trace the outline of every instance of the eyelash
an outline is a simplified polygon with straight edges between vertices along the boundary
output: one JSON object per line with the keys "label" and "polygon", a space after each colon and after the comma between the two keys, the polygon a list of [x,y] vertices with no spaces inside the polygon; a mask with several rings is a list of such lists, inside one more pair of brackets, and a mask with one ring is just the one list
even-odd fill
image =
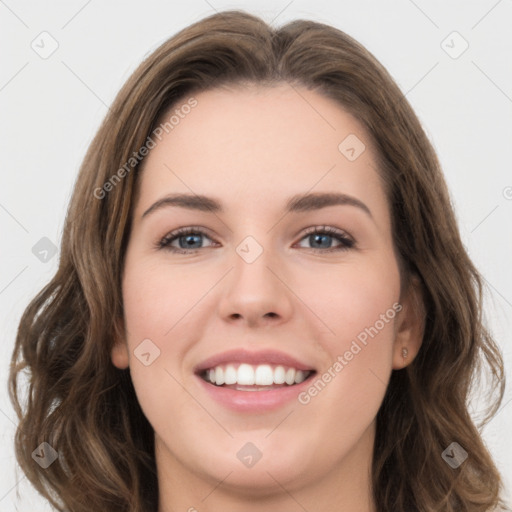
{"label": "eyelash", "polygon": [[[326,253],[348,250],[355,247],[355,241],[340,230],[327,226],[315,226],[307,229],[300,240],[301,240],[313,234],[321,234],[330,236],[341,242],[341,246],[324,249],[318,248],[310,248],[310,251]],[[205,231],[198,227],[184,227],[176,230],[168,234],[155,244],[156,249],[164,249],[174,253],[187,254],[192,254],[204,248],[192,249],[183,249],[169,246],[173,241],[183,236],[191,234],[196,234],[203,235],[211,239]]]}

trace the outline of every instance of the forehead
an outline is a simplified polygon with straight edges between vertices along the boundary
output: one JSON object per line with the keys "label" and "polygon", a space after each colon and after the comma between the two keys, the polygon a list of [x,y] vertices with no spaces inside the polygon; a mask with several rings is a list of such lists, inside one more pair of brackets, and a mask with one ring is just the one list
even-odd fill
{"label": "forehead", "polygon": [[372,202],[385,202],[371,143],[361,123],[334,101],[318,93],[302,87],[281,84],[273,87],[258,86],[214,89],[186,97],[162,117],[162,124],[172,119],[144,161],[141,176],[139,200],[136,210],[140,212],[165,193],[192,193],[223,198],[235,208],[252,209],[280,202],[293,195],[310,192],[341,191]]}

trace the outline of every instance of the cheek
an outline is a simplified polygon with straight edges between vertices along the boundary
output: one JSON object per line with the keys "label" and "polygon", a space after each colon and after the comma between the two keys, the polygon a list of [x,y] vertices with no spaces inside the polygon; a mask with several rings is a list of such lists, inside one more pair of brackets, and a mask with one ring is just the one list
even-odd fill
{"label": "cheek", "polygon": [[125,308],[125,317],[128,330],[132,338],[141,336],[163,340],[168,339],[175,325],[180,324],[190,310],[199,303],[201,298],[217,279],[213,272],[191,272],[186,269],[170,268],[160,264],[146,264],[142,261],[135,265],[127,266],[126,277],[123,283],[123,297]]}
{"label": "cheek", "polygon": [[[339,266],[335,271],[331,268],[325,271],[325,275],[317,274],[314,280],[306,281],[308,289],[308,303],[321,319],[322,336],[317,339],[317,349],[327,355],[327,363],[319,372],[318,379],[322,381],[304,397],[303,404],[308,402],[313,397],[318,405],[327,407],[329,402],[343,404],[343,408],[354,413],[364,411],[363,418],[359,415],[361,422],[370,421],[375,414],[383,398],[392,368],[393,346],[395,334],[395,318],[401,307],[398,302],[400,294],[400,276],[394,258],[390,256],[387,260],[383,258],[371,264]],[[332,415],[338,415],[337,409],[331,409]]]}
{"label": "cheek", "polygon": [[208,313],[203,309],[205,302],[200,300],[219,278],[214,271],[202,272],[193,272],[160,264],[146,263],[142,258],[136,262],[127,261],[123,289],[124,312],[127,334],[127,342],[130,355],[130,372],[139,402],[147,417],[153,419],[160,418],[165,414],[162,406],[163,400],[169,400],[169,405],[178,410],[191,406],[189,398],[180,385],[184,381],[180,365],[185,358],[192,338],[199,333],[198,321]]}
{"label": "cheek", "polygon": [[[396,316],[401,307],[398,303],[400,292],[400,281],[399,272],[394,259],[390,257],[363,267],[355,265],[345,267],[341,266],[334,272],[332,268],[322,276],[317,274],[316,287],[309,283],[311,309],[320,312],[322,322],[330,329],[318,340],[319,349],[328,354],[328,361],[311,385],[298,400],[308,412],[314,411],[322,415],[324,423],[340,426],[339,436],[346,436],[345,442],[349,444],[372,423],[383,400],[392,367],[392,354]],[[318,278],[322,278],[326,286],[318,287]]]}
{"label": "cheek", "polygon": [[400,298],[400,275],[394,258],[391,254],[387,257],[341,263],[337,266],[328,266],[315,270],[314,274],[305,272],[301,277],[303,289],[302,296],[306,297],[305,302],[317,316],[324,328],[323,344],[327,344],[329,354],[337,353],[358,336],[362,343],[369,337],[368,328],[372,333],[371,338],[376,337],[375,328],[381,341],[380,345],[385,344],[383,339],[391,340],[393,336],[393,320],[396,314],[393,306]]}

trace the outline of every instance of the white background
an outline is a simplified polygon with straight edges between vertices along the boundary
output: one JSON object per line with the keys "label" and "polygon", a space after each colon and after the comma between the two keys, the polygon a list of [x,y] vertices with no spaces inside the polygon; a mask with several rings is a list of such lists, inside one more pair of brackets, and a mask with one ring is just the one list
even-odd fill
{"label": "white background", "polygon": [[[512,0],[449,1],[403,0],[380,2],[376,0],[250,1],[194,0],[186,3],[158,0],[148,2],[83,0],[52,2],[0,0],[0,49],[1,161],[0,214],[1,238],[0,269],[0,292],[2,351],[0,367],[0,430],[3,454],[0,475],[0,510],[33,512],[51,510],[35,493],[16,467],[12,445],[15,417],[6,392],[7,373],[19,317],[29,301],[57,270],[58,255],[44,263],[35,257],[31,248],[44,236],[59,246],[65,212],[76,175],[85,151],[118,90],[145,56],[182,28],[220,9],[242,8],[278,25],[297,18],[307,18],[334,25],[359,40],[387,67],[418,114],[439,155],[449,185],[465,245],[488,285],[486,317],[504,352],[508,373],[512,368],[511,340],[512,316],[512,170]],[[512,482],[512,393],[509,385],[499,414],[486,428],[483,435],[510,489]],[[447,54],[440,43],[455,30],[470,44],[467,50],[455,60]],[[58,42],[58,49],[45,60],[30,47],[45,30]],[[452,36],[445,43],[460,51],[463,41]]]}

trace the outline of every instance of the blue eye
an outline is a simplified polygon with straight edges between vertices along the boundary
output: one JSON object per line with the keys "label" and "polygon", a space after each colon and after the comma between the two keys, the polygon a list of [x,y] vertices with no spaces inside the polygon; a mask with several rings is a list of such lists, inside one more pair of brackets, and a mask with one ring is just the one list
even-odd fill
{"label": "blue eye", "polygon": [[[327,252],[345,250],[352,248],[355,244],[354,240],[342,231],[327,226],[310,228],[309,228],[302,240],[308,239],[309,243],[314,245],[310,248],[316,251]],[[333,248],[330,243],[333,239],[338,241],[339,245]],[[322,247],[315,247],[315,244],[318,244]]]}
{"label": "blue eye", "polygon": [[[185,253],[195,252],[204,247],[198,247],[198,244],[201,244],[201,237],[205,237],[209,238],[203,230],[199,228],[189,227],[185,228],[181,228],[170,233],[163,238],[157,245],[158,248],[163,249],[167,249],[172,252]],[[172,245],[176,240],[178,243],[178,248]]]}
{"label": "blue eye", "polygon": [[[208,246],[202,246],[202,237],[212,240],[203,229],[196,227],[186,227],[173,231],[167,235],[156,244],[157,249],[165,249],[175,253],[188,254],[196,253],[199,249],[203,249],[209,247],[213,247],[215,243]],[[323,253],[328,252],[347,250],[354,247],[355,243],[353,239],[340,230],[326,226],[309,228],[300,240],[308,240],[311,245],[310,250]],[[338,242],[338,246],[332,247],[333,240]],[[178,246],[174,245],[177,241]],[[319,247],[315,247],[318,243]]]}

